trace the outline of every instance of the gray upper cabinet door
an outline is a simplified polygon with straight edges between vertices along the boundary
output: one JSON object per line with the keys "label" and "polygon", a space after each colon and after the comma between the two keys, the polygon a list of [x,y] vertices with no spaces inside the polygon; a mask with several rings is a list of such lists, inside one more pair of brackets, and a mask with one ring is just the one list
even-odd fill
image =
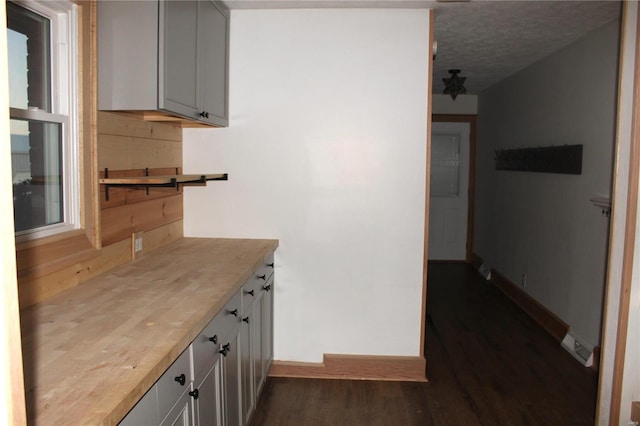
{"label": "gray upper cabinet door", "polygon": [[159,88],[158,105],[160,109],[181,114],[187,117],[198,118],[199,111],[198,92],[198,1],[167,1],[160,3],[160,24],[159,37],[160,47]]}
{"label": "gray upper cabinet door", "polygon": [[98,1],[98,64],[99,68],[98,87],[98,107],[102,110],[154,110],[158,108],[158,3],[151,1]]}
{"label": "gray upper cabinet door", "polygon": [[201,104],[204,115],[203,120],[219,126],[228,126],[228,52],[229,20],[228,11],[212,1],[204,1],[199,3],[200,8],[199,13],[199,42],[200,80],[199,91],[201,98]]}

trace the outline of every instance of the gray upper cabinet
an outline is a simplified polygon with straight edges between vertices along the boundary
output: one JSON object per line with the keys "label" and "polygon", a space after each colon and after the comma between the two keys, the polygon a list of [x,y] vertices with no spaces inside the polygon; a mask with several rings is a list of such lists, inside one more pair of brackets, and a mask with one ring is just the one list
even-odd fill
{"label": "gray upper cabinet", "polygon": [[223,127],[228,125],[228,69],[229,13],[220,2],[202,1],[148,1],[142,2],[98,1],[99,108],[103,110],[115,110],[149,112],[156,111],[169,115]]}

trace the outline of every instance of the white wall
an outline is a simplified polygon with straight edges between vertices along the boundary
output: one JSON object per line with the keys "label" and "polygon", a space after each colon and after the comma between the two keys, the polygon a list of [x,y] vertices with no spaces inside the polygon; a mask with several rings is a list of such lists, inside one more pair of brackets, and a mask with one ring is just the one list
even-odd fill
{"label": "white wall", "polygon": [[230,123],[227,129],[184,130],[184,167],[186,172],[228,172],[231,180],[185,190],[185,236],[278,238],[281,242],[276,257],[275,358],[319,363],[324,353],[416,356],[420,353],[421,295],[426,154],[429,10],[345,10],[271,10],[233,11],[231,16]]}
{"label": "white wall", "polygon": [[476,115],[478,110],[478,95],[458,95],[454,101],[450,95],[438,94],[432,94],[432,109],[433,114],[473,115]]}
{"label": "white wall", "polygon": [[[527,292],[569,324],[574,333],[591,345],[599,345],[605,273],[608,221],[588,200],[595,195],[610,195],[615,129],[619,24],[615,21],[480,94],[479,99],[475,252],[515,283],[519,283],[523,273],[527,274]],[[495,149],[559,145],[584,144],[582,175],[568,175],[522,172],[495,171]]]}

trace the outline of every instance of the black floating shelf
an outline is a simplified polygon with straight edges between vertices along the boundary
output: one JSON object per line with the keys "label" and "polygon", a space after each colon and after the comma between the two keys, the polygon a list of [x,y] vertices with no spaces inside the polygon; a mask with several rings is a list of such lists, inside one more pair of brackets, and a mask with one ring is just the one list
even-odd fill
{"label": "black floating shelf", "polygon": [[109,187],[122,187],[145,188],[158,187],[165,188],[167,187],[179,189],[179,186],[200,185],[206,184],[207,181],[228,181],[228,173],[216,174],[183,174],[169,175],[147,176],[125,177],[108,178],[108,170],[105,170],[105,177],[99,179],[99,183],[105,185],[105,198],[109,202]]}
{"label": "black floating shelf", "polygon": [[174,175],[152,176],[129,177],[113,178],[100,178],[98,183],[113,186],[150,186],[173,187],[179,184],[205,183],[206,181],[219,180],[228,180],[228,174],[224,173],[225,174],[187,175]]}
{"label": "black floating shelf", "polygon": [[582,161],[583,145],[566,145],[562,146],[555,146],[531,148],[496,150],[495,155],[496,170],[519,171],[523,171],[547,173],[572,174],[580,175],[582,171]]}

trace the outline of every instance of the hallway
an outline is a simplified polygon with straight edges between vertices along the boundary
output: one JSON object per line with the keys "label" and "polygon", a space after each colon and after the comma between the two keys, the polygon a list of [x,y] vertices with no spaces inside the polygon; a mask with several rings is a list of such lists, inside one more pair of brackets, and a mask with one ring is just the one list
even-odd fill
{"label": "hallway", "polygon": [[550,337],[494,287],[485,281],[467,264],[430,263],[428,282],[428,313],[426,348],[428,383],[413,383],[269,378],[251,426],[270,425],[310,426],[315,425],[398,425],[446,425],[543,426],[593,425],[598,374],[581,366]]}

